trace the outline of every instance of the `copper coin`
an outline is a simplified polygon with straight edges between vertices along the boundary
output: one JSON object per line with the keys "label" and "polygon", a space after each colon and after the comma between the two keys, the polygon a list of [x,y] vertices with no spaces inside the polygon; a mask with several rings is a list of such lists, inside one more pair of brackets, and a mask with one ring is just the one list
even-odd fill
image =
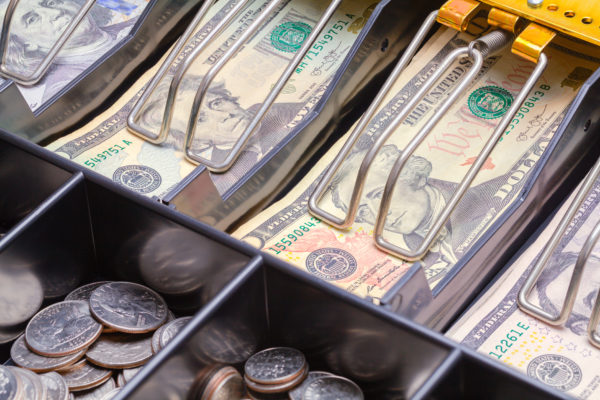
{"label": "copper coin", "polygon": [[16,399],[19,394],[19,382],[17,378],[9,368],[0,365],[0,400],[11,400]]}
{"label": "copper coin", "polygon": [[168,316],[167,306],[162,297],[152,290],[142,285],[129,282],[111,282],[95,289],[90,298],[90,306],[92,314],[105,325],[121,332],[134,333],[144,333],[153,331],[163,324]]}
{"label": "copper coin", "polygon": [[9,328],[25,322],[33,316],[41,307],[44,297],[44,292],[41,284],[37,276],[31,272],[23,271],[2,271],[0,274],[0,327]]}
{"label": "copper coin", "polygon": [[318,378],[326,376],[335,376],[329,372],[317,371],[310,371],[304,381],[294,389],[289,391],[288,395],[290,400],[302,400],[302,396],[305,388],[309,383]]}
{"label": "copper coin", "polygon": [[160,336],[160,347],[161,349],[165,347],[185,326],[193,317],[183,317],[174,320],[165,325],[163,330]]}
{"label": "copper coin", "polygon": [[47,357],[39,355],[31,351],[26,345],[24,335],[22,335],[12,345],[10,353],[13,361],[19,366],[40,373],[52,371],[74,364],[78,360],[85,354],[85,350],[80,351],[71,355],[60,357]]}
{"label": "copper coin", "polygon": [[117,387],[113,379],[106,380],[106,382],[99,386],[88,390],[75,392],[73,398],[77,400],[101,400],[104,396],[113,391]]}
{"label": "copper coin", "polygon": [[12,370],[13,374],[17,376],[22,384],[23,390],[23,395],[25,399],[30,400],[44,400],[46,396],[46,389],[43,385],[38,375],[26,369],[17,367],[8,367]]}
{"label": "copper coin", "polygon": [[80,300],[89,301],[92,292],[98,287],[111,282],[109,281],[101,281],[99,282],[95,282],[88,284],[82,286],[75,289],[65,297],[65,301],[74,300]]}
{"label": "copper coin", "polygon": [[267,385],[254,382],[245,376],[244,380],[247,387],[253,391],[258,393],[269,394],[273,394],[284,393],[296,387],[302,383],[305,379],[308,373],[308,364],[302,373],[296,377],[290,380],[283,383]]}
{"label": "copper coin", "polygon": [[244,393],[244,387],[242,378],[238,371],[232,367],[229,366],[218,369],[210,379],[207,384],[202,395],[201,400],[217,400],[240,399]]}
{"label": "copper coin", "polygon": [[65,380],[70,391],[80,391],[100,386],[105,382],[111,378],[112,371],[107,369],[101,368],[86,362],[86,360],[80,361],[67,371],[60,373]]}
{"label": "copper coin", "polygon": [[132,368],[145,364],[153,355],[151,344],[152,336],[148,335],[130,335],[118,333],[116,334],[104,334],[89,348],[86,354],[87,359],[91,362],[102,367],[115,369]]}
{"label": "copper coin", "polygon": [[315,379],[305,387],[302,398],[304,400],[336,400],[340,399],[355,400],[363,400],[364,396],[361,389],[353,382],[345,378],[337,376],[326,376]]}
{"label": "copper coin", "polygon": [[306,359],[302,353],[296,349],[283,347],[277,348],[271,348],[263,350],[253,355],[246,361],[244,369],[245,375],[248,379],[256,383],[266,385],[274,385],[283,384],[293,380],[306,371]]}
{"label": "copper coin", "polygon": [[39,375],[41,382],[45,386],[46,390],[46,400],[69,400],[69,391],[67,385],[65,381],[59,373],[53,372],[43,374]]}
{"label": "copper coin", "polygon": [[26,327],[25,340],[29,348],[40,355],[51,356],[63,356],[76,353],[89,346],[98,338],[102,331],[102,325],[95,321],[90,314],[88,303],[84,301],[64,301],[49,306],[35,315]]}

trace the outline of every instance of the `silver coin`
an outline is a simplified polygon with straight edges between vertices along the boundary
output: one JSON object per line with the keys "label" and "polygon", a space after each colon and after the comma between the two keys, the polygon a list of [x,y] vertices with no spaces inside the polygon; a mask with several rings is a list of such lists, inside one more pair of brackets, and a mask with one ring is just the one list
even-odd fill
{"label": "silver coin", "polygon": [[10,353],[13,361],[19,366],[40,373],[53,371],[73,364],[85,354],[85,350],[80,351],[71,355],[59,357],[47,357],[39,355],[31,351],[26,345],[24,335],[22,335],[12,345]]}
{"label": "silver coin", "polygon": [[17,378],[9,368],[0,365],[0,400],[11,400],[16,399],[19,391],[19,383]]}
{"label": "silver coin", "polygon": [[65,297],[65,301],[74,300],[80,300],[89,301],[92,292],[97,288],[102,285],[111,282],[109,281],[102,281],[98,282],[94,282],[77,288],[70,293]]}
{"label": "silver coin", "polygon": [[160,336],[159,344],[160,342],[160,348],[164,348],[185,326],[193,317],[183,317],[174,320],[166,324]]}
{"label": "silver coin", "polygon": [[44,297],[44,293],[43,288],[37,276],[31,272],[25,271],[6,271],[2,270],[0,274],[0,327],[12,327],[25,322],[33,316],[41,307]]}
{"label": "silver coin", "polygon": [[165,302],[158,294],[145,286],[129,282],[112,282],[103,285],[94,290],[90,298],[90,306],[92,314],[105,325],[122,332],[133,333],[143,333],[153,331],[163,324],[168,316],[168,310]]}
{"label": "silver coin", "polygon": [[129,382],[136,374],[140,372],[143,367],[141,366],[139,366],[141,367],[124,369],[122,372],[125,383]]}
{"label": "silver coin", "polygon": [[64,372],[61,371],[61,375],[65,380],[70,391],[80,391],[97,387],[101,385],[111,378],[112,371],[107,369],[101,368],[82,360],[76,364],[70,369]]}
{"label": "silver coin", "polygon": [[118,333],[116,334],[104,334],[89,348],[86,354],[87,359],[91,362],[102,367],[119,369],[136,367],[145,364],[153,355],[151,344],[152,336],[148,335],[130,335]]}
{"label": "silver coin", "polygon": [[235,364],[240,364],[256,353],[259,340],[257,333],[247,325],[235,320],[227,319],[217,319],[202,328],[200,335],[193,335],[191,349],[194,355],[206,364],[219,363],[228,365]]}
{"label": "silver coin", "polygon": [[126,383],[124,378],[123,373],[124,372],[120,371],[117,376],[116,381],[117,387],[121,387],[125,386]]}
{"label": "silver coin", "polygon": [[113,399],[120,391],[121,389],[122,388],[118,387],[105,394],[101,399],[102,400],[109,400]]}
{"label": "silver coin", "polygon": [[284,383],[295,378],[304,372],[306,361],[304,355],[299,351],[295,349],[283,347],[273,348],[260,351],[248,359],[245,364],[244,370],[247,378],[259,384],[274,385]]}
{"label": "silver coin", "polygon": [[35,315],[26,327],[25,340],[30,349],[39,354],[49,356],[62,356],[76,353],[90,345],[96,340],[102,331],[102,325],[95,321],[90,314],[88,303],[84,301],[64,301],[49,306]]}
{"label": "silver coin", "polygon": [[107,381],[99,386],[92,389],[83,391],[75,392],[73,398],[79,400],[101,400],[104,396],[112,391],[117,387],[113,379],[108,379]]}
{"label": "silver coin", "polygon": [[231,367],[225,367],[217,371],[207,384],[201,400],[220,400],[241,399],[244,392],[244,386],[242,378],[238,371]]}
{"label": "silver coin", "polygon": [[44,400],[46,396],[46,388],[42,383],[38,375],[26,369],[17,367],[10,367],[14,375],[18,376],[22,385],[24,398],[28,400]]}
{"label": "silver coin", "polygon": [[302,397],[304,390],[308,384],[318,378],[326,376],[332,376],[334,375],[328,372],[318,371],[310,371],[307,376],[305,380],[298,386],[292,390],[289,391],[288,394],[290,400],[302,400]]}
{"label": "silver coin", "polygon": [[337,376],[326,376],[314,380],[305,387],[302,397],[303,400],[337,400],[341,399],[348,400],[363,400],[364,398],[362,391],[355,383],[345,378]]}
{"label": "silver coin", "polygon": [[59,373],[53,372],[43,374],[39,375],[40,379],[42,383],[46,388],[46,400],[69,400],[69,391],[67,385],[65,381]]}
{"label": "silver coin", "polygon": [[274,384],[260,384],[255,382],[251,380],[246,376],[244,378],[245,383],[247,387],[255,393],[268,394],[280,394],[285,393],[301,384],[305,379],[308,373],[308,363],[301,374],[290,380],[288,380],[282,383]]}
{"label": "silver coin", "polygon": [[154,331],[151,342],[151,345],[153,353],[156,354],[161,350],[160,342],[160,338],[166,326],[166,324],[160,327],[155,331]]}
{"label": "silver coin", "polygon": [[0,344],[5,344],[10,342],[14,340],[22,334],[24,333],[25,327],[23,324],[12,327],[8,327],[0,328]]}

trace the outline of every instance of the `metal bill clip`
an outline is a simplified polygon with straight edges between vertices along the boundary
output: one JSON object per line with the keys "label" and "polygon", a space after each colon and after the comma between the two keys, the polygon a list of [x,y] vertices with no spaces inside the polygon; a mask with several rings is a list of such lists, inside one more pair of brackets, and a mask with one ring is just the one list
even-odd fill
{"label": "metal bill clip", "polygon": [[[285,0],[273,0],[260,13],[255,20],[212,67],[203,78],[194,99],[187,127],[184,153],[187,160],[195,164],[203,164],[210,172],[223,173],[230,169],[242,152],[249,139],[256,130],[289,79],[315,42],[328,21],[341,3],[342,0],[332,0],[310,34],[273,87],[259,110],[223,160],[216,161],[199,156],[193,152],[192,145],[196,132],[198,117],[209,87],[222,69],[260,28],[265,23],[276,8],[283,4]],[[239,12],[248,4],[250,0],[240,0],[225,16],[206,37],[203,42],[194,49],[177,68],[169,88],[160,131],[156,133],[142,127],[139,123],[141,111],[201,21],[215,1],[206,1],[190,25],[133,108],[128,118],[128,128],[134,133],[152,143],[159,144],[165,141],[169,133],[174,110],[175,99],[184,76],[190,67],[217,35],[222,32]]]}
{"label": "metal bill clip", "polygon": [[[11,51],[9,44],[11,41],[11,36],[10,29],[12,21],[19,4],[19,0],[10,0],[6,10],[0,35],[0,76],[10,79],[20,84],[27,85],[32,85],[38,82],[44,75],[53,62],[60,51],[95,3],[95,0],[86,0],[82,7],[78,11],[60,34],[57,40],[43,57],[40,63],[36,66],[32,67],[30,71],[18,71],[9,69],[10,65],[6,63]],[[12,68],[17,68],[13,65]],[[23,18],[27,17],[26,14]]]}
{"label": "metal bill clip", "polygon": [[[418,92],[405,103],[396,116],[376,140],[365,156],[360,166],[346,215],[341,219],[321,208],[318,204],[328,189],[335,175],[357,141],[363,133],[400,75],[411,60],[424,39],[436,21],[449,25],[442,14],[445,6],[439,11],[431,12],[408,47],[389,78],[367,111],[361,119],[338,155],[325,173],[309,200],[309,210],[312,214],[339,229],[345,229],[353,223],[356,215],[368,172],[375,158],[386,142],[399,128],[411,111],[456,60],[466,57],[472,59],[473,65],[463,79],[441,104],[434,114],[411,140],[395,163],[388,176],[375,225],[375,240],[377,247],[400,258],[410,261],[415,261],[423,258],[480,170],[547,65],[547,56],[541,51],[536,67],[508,111],[497,126],[474,163],[462,180],[456,190],[432,225],[425,238],[416,250],[405,249],[387,240],[384,236],[386,220],[393,199],[392,193],[402,170],[411,156],[462,92],[467,88],[479,71],[485,58],[513,43],[514,33],[500,29],[491,32],[474,41],[468,46],[456,49],[448,55],[428,80],[424,82]],[[466,26],[465,18],[454,18],[458,13],[449,13],[451,22],[463,31]],[[470,13],[477,8],[477,3],[471,3]]]}
{"label": "metal bill clip", "polygon": [[[519,306],[522,311],[547,323],[556,326],[564,324],[567,320],[573,308],[584,270],[592,252],[600,237],[600,223],[596,225],[584,244],[577,258],[569,285],[567,290],[565,299],[558,315],[553,315],[528,300],[531,293],[542,272],[566,231],[600,175],[600,161],[599,159],[587,176],[565,214],[536,262],[519,293],[517,300]],[[600,347],[600,336],[596,330],[600,319],[600,294],[599,292],[593,307],[587,330],[589,340],[595,347]]]}

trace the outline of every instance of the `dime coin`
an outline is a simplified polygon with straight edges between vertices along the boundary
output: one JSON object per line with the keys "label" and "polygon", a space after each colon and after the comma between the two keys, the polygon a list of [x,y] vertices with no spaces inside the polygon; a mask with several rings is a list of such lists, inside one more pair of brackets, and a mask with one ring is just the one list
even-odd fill
{"label": "dime coin", "polygon": [[154,354],[158,353],[161,349],[160,342],[160,338],[166,326],[166,324],[160,327],[154,332],[152,337],[151,344],[152,350]]}
{"label": "dime coin", "polygon": [[310,371],[307,376],[305,380],[298,386],[289,392],[288,395],[290,400],[302,400],[302,397],[304,390],[309,383],[318,378],[326,376],[335,376],[329,372],[317,371]]}
{"label": "dime coin", "polygon": [[101,281],[99,282],[94,282],[77,288],[70,293],[65,297],[65,301],[74,300],[82,300],[89,301],[92,292],[98,287],[111,282],[109,281]]}
{"label": "dime coin", "polygon": [[85,354],[85,350],[80,351],[71,355],[60,357],[47,357],[39,355],[31,351],[26,345],[25,340],[25,336],[21,335],[13,344],[10,352],[12,360],[19,366],[37,372],[47,372],[56,370],[73,364]]}
{"label": "dime coin", "polygon": [[16,399],[19,392],[19,383],[16,377],[11,370],[4,366],[0,366],[0,400],[11,400]]}
{"label": "dime coin", "polygon": [[122,372],[123,376],[123,378],[125,383],[129,382],[143,367],[139,366],[141,367],[133,368],[124,369]]}
{"label": "dime coin", "polygon": [[46,388],[46,400],[69,400],[69,391],[66,383],[60,374],[53,372],[48,372],[39,376],[42,383]]}
{"label": "dime coin", "polygon": [[30,272],[24,271],[3,271],[0,275],[0,327],[12,327],[25,322],[33,316],[40,308],[44,298],[44,294],[42,286],[36,275]]}
{"label": "dime coin", "polygon": [[271,394],[283,393],[288,391],[294,388],[300,384],[304,381],[308,373],[308,366],[307,366],[302,373],[293,379],[280,384],[275,384],[269,385],[259,384],[250,380],[246,375],[244,380],[247,387],[253,391],[258,393]]}
{"label": "dime coin", "polygon": [[64,301],[49,306],[35,315],[26,327],[25,340],[29,348],[39,354],[49,356],[62,356],[76,353],[87,347],[96,340],[102,331],[102,325],[95,321],[90,314],[88,303],[84,301]]}
{"label": "dime coin", "polygon": [[113,371],[101,368],[82,360],[76,364],[69,370],[61,373],[61,374],[65,380],[70,391],[80,391],[96,387],[109,380]]}
{"label": "dime coin", "polygon": [[158,294],[145,286],[129,282],[111,282],[95,289],[90,298],[90,306],[92,314],[105,325],[122,332],[133,333],[144,333],[153,331],[165,322],[168,316],[168,310],[165,302]]}
{"label": "dime coin", "polygon": [[106,334],[101,336],[87,351],[86,356],[89,361],[101,367],[119,369],[136,367],[145,364],[153,355],[151,344],[152,336],[148,335],[130,335],[118,333],[116,334]]}
{"label": "dime coin", "polygon": [[46,389],[43,385],[38,375],[26,369],[17,367],[10,367],[13,374],[17,376],[22,384],[23,390],[24,398],[28,400],[44,400],[46,396]]}
{"label": "dime coin", "polygon": [[121,388],[119,387],[120,388],[116,388],[105,394],[101,399],[102,400],[110,400],[112,399],[120,392]]}
{"label": "dime coin", "polygon": [[362,391],[355,383],[345,378],[337,376],[327,376],[315,379],[305,387],[302,398],[304,400],[336,400],[340,399],[351,400],[363,400],[364,398]]}
{"label": "dime coin", "polygon": [[165,325],[163,330],[160,336],[160,347],[161,349],[165,347],[183,328],[193,317],[183,317],[174,320]]}
{"label": "dime coin", "polygon": [[76,392],[73,398],[77,400],[101,400],[104,396],[112,391],[117,387],[113,379],[110,379],[101,385],[93,389],[82,391]]}
{"label": "dime coin", "polygon": [[295,349],[283,347],[277,348],[270,348],[259,352],[255,354],[246,361],[244,369],[246,377],[253,382],[266,385],[275,385],[285,383],[294,379],[306,371],[306,361],[304,355],[299,351]]}

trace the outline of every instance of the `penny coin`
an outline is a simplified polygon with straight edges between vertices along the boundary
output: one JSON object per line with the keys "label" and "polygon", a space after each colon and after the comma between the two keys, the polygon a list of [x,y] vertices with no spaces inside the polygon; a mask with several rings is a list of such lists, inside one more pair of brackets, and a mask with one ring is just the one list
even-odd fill
{"label": "penny coin", "polygon": [[121,389],[122,388],[118,387],[105,394],[100,400],[109,400],[113,399],[120,391]]}
{"label": "penny coin", "polygon": [[154,291],[142,285],[129,282],[110,282],[95,289],[90,298],[90,306],[92,314],[105,325],[122,332],[133,333],[144,333],[153,331],[163,324],[168,316],[167,306],[163,299]]}
{"label": "penny coin", "polygon": [[67,385],[65,381],[59,373],[53,372],[43,374],[39,375],[41,382],[45,386],[46,390],[46,400],[69,400],[69,391]]}
{"label": "penny coin", "polygon": [[104,396],[112,391],[117,387],[113,379],[110,379],[101,385],[92,389],[87,390],[83,391],[75,392],[73,399],[80,400],[101,400]]}
{"label": "penny coin", "polygon": [[160,336],[160,348],[164,348],[183,328],[193,317],[183,317],[174,320],[166,324]]}
{"label": "penny coin", "polygon": [[292,390],[289,391],[288,395],[290,400],[302,400],[302,397],[304,390],[309,383],[318,378],[326,376],[335,376],[329,372],[317,371],[310,371],[307,376],[305,380],[298,386]]}
{"label": "penny coin", "polygon": [[65,297],[65,301],[74,300],[82,300],[89,301],[92,292],[98,287],[111,282],[109,281],[101,281],[99,282],[95,282],[88,284],[82,286],[77,288],[70,293]]}
{"label": "penny coin", "polygon": [[154,354],[158,353],[161,349],[160,342],[160,338],[166,326],[166,324],[160,327],[155,331],[154,332],[152,337],[151,344],[152,350]]}
{"label": "penny coin", "polygon": [[11,400],[16,399],[19,394],[19,383],[17,378],[9,368],[0,365],[0,400]]}
{"label": "penny coin", "polygon": [[304,400],[336,400],[340,399],[351,400],[363,400],[364,398],[362,391],[355,383],[345,378],[337,376],[327,376],[315,379],[305,387],[302,398]]}
{"label": "penny coin", "polygon": [[122,372],[123,378],[125,383],[129,382],[143,367],[140,366],[140,367],[124,369]]}
{"label": "penny coin", "polygon": [[220,369],[215,372],[206,385],[202,395],[201,400],[217,400],[240,399],[244,393],[244,389],[242,377],[235,368],[228,366]]}
{"label": "penny coin", "polygon": [[40,355],[51,356],[63,356],[76,353],[87,347],[97,339],[102,331],[102,325],[95,321],[90,314],[88,303],[84,301],[64,301],[52,305],[39,312],[34,316],[26,327],[25,340],[29,348]]}
{"label": "penny coin", "polygon": [[299,375],[291,380],[284,382],[286,383],[267,385],[255,383],[246,376],[244,380],[247,387],[253,391],[258,393],[271,394],[283,393],[288,391],[296,387],[304,381],[308,373],[308,364],[303,372]]}
{"label": "penny coin", "polygon": [[60,372],[65,380],[70,391],[80,391],[93,388],[99,386],[111,378],[112,371],[107,369],[101,368],[86,362],[86,360],[81,360],[70,369],[64,372]]}
{"label": "penny coin", "polygon": [[266,385],[275,385],[285,383],[294,379],[305,372],[306,362],[304,355],[299,351],[295,349],[282,347],[270,348],[259,352],[250,357],[246,362],[244,369],[246,377],[253,382]]}
{"label": "penny coin", "polygon": [[15,271],[3,271],[0,275],[0,327],[12,327],[25,322],[33,316],[41,307],[44,297],[44,292],[41,284],[37,276],[31,272]]}
{"label": "penny coin", "polygon": [[74,364],[77,361],[85,354],[85,350],[80,351],[71,355],[60,357],[47,357],[39,355],[31,351],[26,345],[25,340],[25,336],[21,335],[13,344],[10,352],[12,360],[19,366],[40,373],[52,371]]}
{"label": "penny coin", "polygon": [[148,335],[130,335],[119,333],[114,334],[104,334],[88,349],[86,356],[89,361],[101,367],[119,369],[136,367],[145,364],[153,355],[151,344],[152,336]]}
{"label": "penny coin", "polygon": [[24,398],[28,400],[44,400],[46,396],[46,389],[43,385],[38,375],[26,369],[17,367],[9,367],[14,375],[18,376],[19,379],[22,384]]}

